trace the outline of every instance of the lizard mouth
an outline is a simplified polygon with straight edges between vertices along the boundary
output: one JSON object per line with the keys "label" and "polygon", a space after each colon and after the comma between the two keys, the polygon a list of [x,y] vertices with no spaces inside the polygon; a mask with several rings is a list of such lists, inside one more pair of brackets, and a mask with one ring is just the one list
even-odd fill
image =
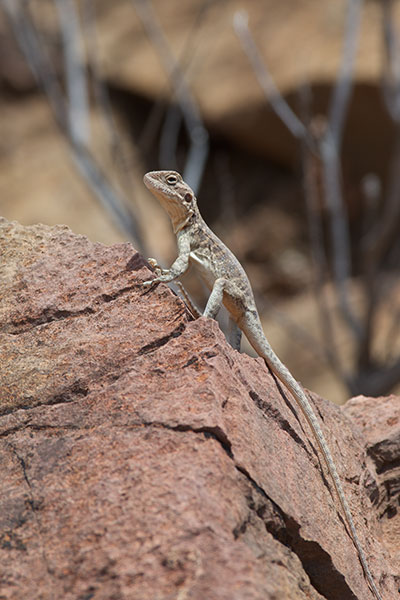
{"label": "lizard mouth", "polygon": [[160,174],[163,174],[164,172],[151,171],[144,175],[143,180],[145,186],[161,200],[160,195],[164,197],[167,196],[172,199],[176,199],[176,191],[174,187],[170,187],[161,177],[160,179]]}

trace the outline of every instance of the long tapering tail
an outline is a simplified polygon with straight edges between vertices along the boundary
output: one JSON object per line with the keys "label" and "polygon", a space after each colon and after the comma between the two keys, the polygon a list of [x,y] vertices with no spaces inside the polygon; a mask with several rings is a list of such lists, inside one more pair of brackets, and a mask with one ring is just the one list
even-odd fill
{"label": "long tapering tail", "polygon": [[240,327],[257,354],[265,360],[266,364],[291,393],[297,402],[308,423],[319,448],[323,456],[332,479],[350,531],[353,542],[356,548],[367,580],[377,600],[383,600],[376,586],[368,566],[366,558],[357,534],[353,520],[340,480],[333,458],[313,408],[303,389],[273,351],[264,334],[260,320],[256,311],[248,310],[239,324]]}

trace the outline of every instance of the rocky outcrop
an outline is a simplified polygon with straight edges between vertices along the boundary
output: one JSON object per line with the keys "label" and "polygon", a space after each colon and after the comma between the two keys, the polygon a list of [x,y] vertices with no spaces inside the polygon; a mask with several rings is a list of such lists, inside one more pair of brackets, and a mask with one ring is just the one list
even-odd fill
{"label": "rocky outcrop", "polygon": [[[0,445],[0,597],[9,600],[90,600],[161,600],[372,599],[353,544],[347,532],[335,494],[307,426],[291,396],[270,376],[262,361],[238,353],[228,346],[216,322],[203,318],[192,322],[184,304],[163,284],[147,290],[140,283],[150,276],[145,262],[128,243],[106,247],[71,233],[66,227],[22,226],[2,220],[0,224],[1,279],[0,318]],[[343,410],[313,395],[312,400],[332,450],[373,575],[385,600],[396,598],[393,575],[400,533],[388,523],[396,523],[398,506],[400,434],[398,399],[355,399]],[[390,469],[391,493],[382,482]],[[378,432],[373,421],[382,411]]]}

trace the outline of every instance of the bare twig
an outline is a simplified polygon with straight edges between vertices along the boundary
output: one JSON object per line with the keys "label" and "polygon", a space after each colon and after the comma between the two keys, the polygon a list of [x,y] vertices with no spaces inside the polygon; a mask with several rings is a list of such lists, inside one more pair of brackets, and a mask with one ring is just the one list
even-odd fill
{"label": "bare twig", "polygon": [[[94,0],[83,0],[82,5],[82,17],[84,28],[87,55],[93,82],[94,95],[98,106],[100,107],[106,128],[112,153],[118,152],[119,146],[119,138],[114,118],[108,89],[101,75],[98,60],[99,51],[98,46],[96,28],[96,18]],[[59,2],[63,0],[56,0]]]}
{"label": "bare twig", "polygon": [[96,103],[100,110],[110,146],[111,155],[118,168],[117,172],[121,177],[121,183],[126,190],[132,191],[134,183],[133,183],[127,158],[123,150],[117,126],[114,116],[109,91],[102,75],[98,60],[99,52],[96,29],[96,17],[94,0],[83,0],[82,7],[82,15],[88,60],[93,83],[94,95]]}
{"label": "bare twig", "polygon": [[[371,352],[370,348],[372,341],[374,319],[377,311],[378,302],[381,297],[379,281],[379,269],[383,258],[397,238],[400,219],[400,205],[399,201],[400,193],[400,49],[397,35],[393,23],[393,5],[392,0],[384,0],[382,4],[382,33],[384,49],[383,79],[382,83],[384,100],[389,114],[396,127],[396,136],[394,149],[390,164],[388,185],[382,215],[372,225],[365,235],[362,241],[363,263],[365,267],[365,294],[367,301],[367,307],[363,341],[360,345],[358,361],[361,368],[369,368],[371,364]],[[395,311],[394,323],[389,332],[387,347],[390,348],[393,337],[393,331],[397,330],[396,315],[399,311]],[[391,354],[388,349],[388,359]]]}
{"label": "bare twig", "polygon": [[399,200],[400,194],[400,122],[397,126],[395,144],[389,170],[389,179],[386,197],[383,207],[383,213],[376,225],[365,237],[363,241],[363,245],[367,260],[372,260],[377,265],[398,235],[400,216],[400,204]]}
{"label": "bare twig", "polygon": [[341,63],[338,76],[331,101],[330,110],[328,120],[329,126],[335,147],[339,149],[342,140],[344,123],[353,86],[353,72],[358,43],[361,18],[363,4],[363,0],[348,0],[348,7],[346,27]]}
{"label": "bare twig", "polygon": [[394,26],[393,5],[392,0],[382,0],[381,4],[382,10],[382,32],[384,52],[383,75],[382,83],[384,100],[389,114],[394,122],[399,122],[400,118],[400,47]]}
{"label": "bare twig", "polygon": [[[186,81],[189,81],[188,71],[192,64],[196,50],[198,46],[197,34],[201,29],[201,24],[209,8],[218,1],[219,4],[221,0],[203,0],[199,8],[196,12],[195,17],[186,33],[186,40],[181,51],[180,50],[178,61],[181,72],[185,74]],[[144,127],[137,144],[146,153],[158,134],[159,129],[160,129],[166,108],[166,99],[160,95],[153,105],[149,115],[146,120]],[[164,148],[160,153],[160,162],[162,157],[161,165],[170,163],[164,159],[167,143]],[[176,119],[175,126],[180,127],[181,121]],[[179,131],[173,131],[173,138],[177,137]],[[167,110],[171,109],[176,110],[175,106],[169,106]],[[168,129],[169,125],[164,122],[164,128]],[[168,114],[165,120],[168,121]],[[164,136],[164,132],[160,135]],[[174,148],[176,146],[174,141]]]}
{"label": "bare twig", "polygon": [[73,151],[72,155],[81,174],[84,178],[89,186],[95,193],[98,199],[101,204],[111,216],[116,225],[130,237],[135,243],[135,247],[139,250],[143,252],[143,245],[140,231],[137,225],[136,219],[132,217],[132,214],[111,185],[108,178],[89,151],[83,146],[76,145],[71,147]]}
{"label": "bare twig", "polygon": [[163,126],[161,131],[159,149],[159,161],[160,165],[168,165],[170,168],[177,169],[177,153],[179,132],[182,121],[182,112],[176,104],[170,104],[167,109],[165,118],[163,122]]}
{"label": "bare twig", "polygon": [[235,12],[233,24],[235,31],[242,45],[244,51],[253,69],[259,83],[267,99],[271,104],[276,113],[281,119],[295,138],[304,140],[309,138],[308,137],[306,128],[281,95],[275,83],[264,62],[248,27],[248,17],[245,11]]}
{"label": "bare twig", "polygon": [[358,340],[362,336],[361,327],[353,312],[348,292],[348,281],[351,271],[351,257],[350,238],[347,212],[343,201],[340,160],[333,140],[328,129],[321,141],[320,147],[321,151],[323,172],[324,197],[330,216],[330,220],[333,256],[333,266],[335,283],[337,287],[339,304],[342,314],[350,329]]}
{"label": "bare twig", "polygon": [[[360,284],[363,285],[366,306],[364,315],[362,336],[357,351],[358,356],[357,360],[359,371],[367,371],[372,365],[372,346],[374,322],[378,307],[378,303],[381,296],[380,291],[380,285],[379,270],[375,261],[367,259],[362,261],[363,269],[363,277]],[[371,225],[378,216],[377,211],[380,192],[380,183],[378,178],[373,174],[366,175],[362,182],[362,189],[366,207],[363,226],[363,230],[367,232]]]}
{"label": "bare twig", "polygon": [[[348,217],[342,194],[341,167],[339,158],[344,126],[353,84],[353,70],[357,47],[362,5],[362,0],[348,0],[346,31],[340,68],[330,105],[329,117],[323,130],[317,136],[308,123],[296,115],[282,96],[276,86],[249,31],[246,13],[236,13],[234,19],[234,27],[264,93],[274,110],[294,136],[302,142],[305,172],[305,182],[314,258],[318,270],[316,292],[318,299],[321,318],[324,322],[324,339],[331,338],[333,328],[326,317],[329,312],[321,295],[328,264],[323,254],[323,243],[318,237],[321,233],[316,219],[315,210],[311,205],[316,199],[315,182],[311,182],[311,168],[310,157],[305,158],[310,151],[322,161],[322,179],[325,202],[330,218],[333,258],[334,279],[337,290],[340,311],[358,343],[362,337],[362,327],[353,310],[349,296],[348,283],[351,273],[351,253]],[[333,367],[350,386],[350,376],[346,374],[336,358],[336,352],[331,349],[329,359]]]}
{"label": "bare twig", "polygon": [[380,178],[376,173],[370,172],[363,177],[361,181],[361,189],[364,200],[364,209],[362,219],[362,234],[367,236],[369,231],[379,219],[379,207],[381,202],[382,192],[382,183]]}
{"label": "bare twig", "polygon": [[[161,165],[171,165],[172,168],[177,168],[178,160],[177,156],[178,142],[178,138],[182,122],[182,112],[176,104],[172,103],[167,107],[166,118],[164,119],[160,138],[159,161]],[[186,40],[177,60],[181,72],[188,85],[189,79],[188,71],[193,61],[196,44],[196,35],[200,29],[201,23],[209,7],[216,0],[206,0],[201,5],[198,11],[196,11],[195,17],[186,35]],[[150,117],[150,124],[154,116],[158,114],[160,105],[165,109],[165,102],[161,97],[155,104]]]}
{"label": "bare twig", "polygon": [[330,215],[330,220],[333,256],[334,273],[338,294],[339,304],[342,314],[350,329],[358,341],[362,336],[362,328],[352,309],[347,287],[347,282],[351,273],[351,251],[348,218],[342,192],[340,157],[339,157],[344,123],[353,86],[353,70],[358,42],[358,34],[363,0],[348,0],[347,22],[340,69],[339,74],[332,97],[329,117],[325,133],[320,141],[320,150],[323,163],[323,177],[326,205]]}
{"label": "bare twig", "polygon": [[63,45],[64,66],[68,103],[67,101],[69,135],[75,144],[86,145],[90,142],[90,121],[87,76],[84,61],[84,50],[82,42],[82,34],[74,0],[54,0],[57,9]]}
{"label": "bare twig", "polygon": [[382,4],[383,18],[382,24],[385,53],[384,54],[385,59],[383,67],[383,86],[384,96],[389,114],[396,126],[396,137],[393,155],[390,163],[389,180],[385,201],[383,205],[383,213],[379,221],[363,239],[363,249],[367,259],[377,265],[388,250],[392,242],[397,237],[400,220],[400,204],[399,200],[400,194],[400,47],[399,40],[393,25],[392,0],[384,0]]}
{"label": "bare twig", "polygon": [[26,61],[34,76],[37,83],[44,91],[51,107],[54,118],[61,129],[68,132],[68,126],[66,118],[67,110],[64,95],[54,70],[53,65],[38,38],[28,7],[22,8],[20,4],[20,0],[0,0],[10,23],[17,41]]}
{"label": "bare twig", "polygon": [[0,0],[10,21],[25,58],[39,84],[45,92],[56,121],[69,143],[73,158],[83,176],[99,201],[107,210],[117,225],[131,237],[138,249],[143,249],[143,243],[136,220],[119,195],[113,188],[90,152],[80,141],[74,138],[70,130],[67,105],[64,95],[55,73],[53,65],[46,53],[27,7],[22,8],[18,0]]}
{"label": "bare twig", "polygon": [[131,0],[150,40],[155,48],[172,85],[175,96],[182,112],[191,143],[183,174],[184,178],[196,193],[199,188],[208,154],[208,134],[205,128],[196,102],[187,83],[183,72],[174,56],[166,39],[160,24],[149,0]]}
{"label": "bare twig", "polygon": [[[313,290],[319,316],[320,327],[322,336],[323,352],[327,362],[344,383],[349,386],[350,376],[343,368],[337,348],[336,336],[326,295],[326,284],[328,280],[329,267],[323,238],[322,211],[318,188],[319,173],[321,169],[321,160],[312,152],[304,141],[301,146],[303,181],[311,249],[311,254],[314,267],[314,273]],[[304,84],[300,90],[300,103],[303,120],[315,139],[319,139],[318,128],[318,120],[312,121],[310,110],[311,100],[311,89]]]}
{"label": "bare twig", "polygon": [[341,310],[356,338],[360,336],[360,326],[353,313],[348,296],[347,281],[350,275],[351,257],[347,217],[342,196],[340,163],[338,154],[344,120],[349,100],[352,83],[351,75],[357,44],[357,34],[362,0],[349,0],[346,35],[339,78],[332,98],[330,119],[324,135],[317,142],[317,148],[313,142],[313,137],[304,124],[291,109],[278,90],[269,72],[249,31],[246,13],[235,13],[234,27],[263,91],[277,114],[295,137],[306,143],[321,156],[323,164],[323,176],[326,204],[331,216],[331,230],[334,261],[334,271]]}

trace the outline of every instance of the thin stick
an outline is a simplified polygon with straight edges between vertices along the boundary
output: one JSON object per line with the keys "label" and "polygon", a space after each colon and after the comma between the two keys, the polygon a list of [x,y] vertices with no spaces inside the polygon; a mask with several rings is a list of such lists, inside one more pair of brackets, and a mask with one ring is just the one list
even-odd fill
{"label": "thin stick", "polygon": [[325,191],[325,201],[330,214],[331,236],[332,240],[335,283],[337,287],[339,304],[343,317],[357,340],[362,338],[362,328],[353,311],[349,297],[347,282],[351,274],[351,253],[348,217],[342,193],[341,172],[339,155],[343,134],[343,128],[353,85],[353,71],[358,42],[358,36],[363,0],[348,0],[348,6],[346,28],[341,63],[337,80],[331,101],[330,111],[326,130],[320,144],[320,150],[323,163],[323,179]]}
{"label": "thin stick", "polygon": [[203,123],[199,109],[187,83],[184,73],[174,56],[151,4],[149,0],[131,0],[148,36],[157,52],[164,69],[168,76],[175,95],[183,114],[189,137],[191,142],[188,156],[184,170],[184,178],[196,194],[199,188],[208,154],[208,133]]}
{"label": "thin stick", "polygon": [[244,11],[239,11],[235,13],[233,22],[234,30],[240,41],[243,49],[253,69],[259,83],[268,101],[272,106],[276,113],[281,119],[295,138],[300,139],[308,139],[307,129],[290,107],[279,91],[261,56],[258,48],[248,28],[248,14]]}
{"label": "thin stick", "polygon": [[134,188],[134,184],[128,159],[122,148],[120,136],[114,116],[109,91],[107,86],[102,76],[98,58],[99,54],[96,27],[96,16],[94,0],[83,0],[82,9],[82,18],[84,26],[84,35],[86,43],[86,49],[93,83],[94,95],[97,105],[100,109],[109,143],[111,156],[117,168],[117,173],[120,177],[120,182],[123,188],[131,194]]}
{"label": "thin stick", "polygon": [[90,140],[90,123],[88,89],[86,70],[84,66],[84,50],[82,40],[82,34],[74,0],[54,0],[57,10],[62,38],[63,53],[67,96],[68,100],[67,106],[69,134],[75,144],[87,145]]}
{"label": "thin stick", "polygon": [[363,0],[348,0],[348,6],[346,26],[341,62],[339,71],[331,101],[329,115],[328,119],[329,127],[333,137],[333,142],[336,148],[340,147],[342,141],[344,125],[353,86],[353,73],[356,54],[358,46],[360,24],[363,5]]}
{"label": "thin stick", "polygon": [[329,269],[323,241],[323,233],[318,199],[317,178],[317,163],[319,159],[310,152],[307,145],[303,143],[302,148],[303,182],[310,239],[311,253],[315,275],[313,282],[313,289],[318,311],[323,343],[323,349],[327,362],[334,371],[349,388],[351,387],[351,375],[344,370],[340,358],[340,354],[337,349],[337,340],[326,296],[326,285]]}
{"label": "thin stick", "polygon": [[330,214],[330,221],[333,252],[333,265],[335,284],[337,288],[339,306],[343,317],[357,340],[362,336],[361,326],[352,309],[348,289],[348,281],[351,271],[351,259],[350,238],[347,212],[343,201],[340,160],[333,140],[328,129],[321,141],[321,150],[323,173],[324,196],[327,208]]}
{"label": "thin stick", "polygon": [[400,92],[400,48],[393,23],[393,4],[392,0],[383,0],[381,4],[382,10],[382,32],[384,52],[383,75],[382,83],[383,95],[387,110],[393,121],[398,123],[400,119],[400,104],[399,100]]}
{"label": "thin stick", "polygon": [[83,176],[98,200],[107,210],[118,226],[130,236],[138,249],[144,249],[139,227],[134,216],[129,210],[119,195],[114,189],[92,155],[89,149],[72,138],[69,126],[67,104],[51,63],[40,40],[28,9],[22,10],[18,0],[0,0],[3,4],[25,58],[40,85],[45,92],[57,124],[68,140],[71,152],[80,172]]}

